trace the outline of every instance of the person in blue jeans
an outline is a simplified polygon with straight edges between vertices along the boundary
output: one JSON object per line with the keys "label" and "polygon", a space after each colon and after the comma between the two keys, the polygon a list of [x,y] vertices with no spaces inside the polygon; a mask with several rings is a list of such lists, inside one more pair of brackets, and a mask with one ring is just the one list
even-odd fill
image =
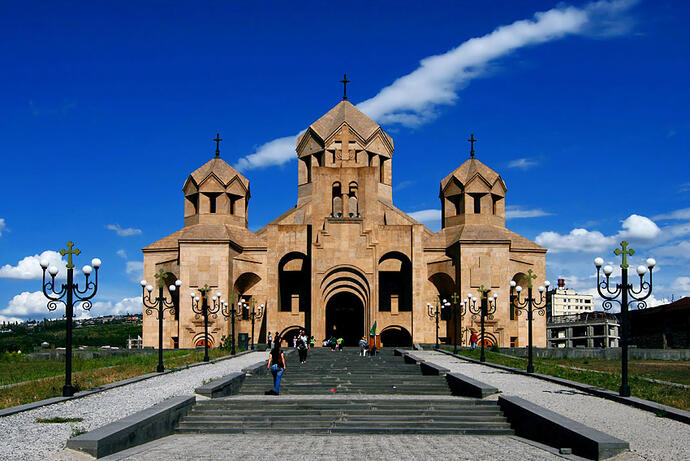
{"label": "person in blue jeans", "polygon": [[272,372],[274,383],[274,388],[264,393],[267,395],[279,395],[279,390],[282,376],[286,369],[286,363],[284,354],[279,343],[277,343],[270,353],[267,368]]}

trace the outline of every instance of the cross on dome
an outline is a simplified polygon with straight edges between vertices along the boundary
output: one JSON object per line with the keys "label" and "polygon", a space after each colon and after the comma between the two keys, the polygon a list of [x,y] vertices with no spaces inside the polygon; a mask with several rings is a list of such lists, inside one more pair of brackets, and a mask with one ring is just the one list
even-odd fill
{"label": "cross on dome", "polygon": [[215,139],[212,140],[216,142],[216,150],[215,154],[218,158],[220,153],[219,148],[219,144],[223,139],[219,137],[219,133],[217,133],[217,135]]}
{"label": "cross on dome", "polygon": [[344,89],[343,100],[347,100],[347,93],[346,91],[347,87],[347,83],[350,83],[350,79],[349,81],[347,78],[345,73],[344,76],[342,80],[339,82],[343,83],[344,87]]}
{"label": "cross on dome", "polygon": [[471,148],[470,157],[473,158],[475,157],[474,144],[477,140],[478,139],[475,139],[473,134],[471,134],[471,136],[468,140],[471,144]]}

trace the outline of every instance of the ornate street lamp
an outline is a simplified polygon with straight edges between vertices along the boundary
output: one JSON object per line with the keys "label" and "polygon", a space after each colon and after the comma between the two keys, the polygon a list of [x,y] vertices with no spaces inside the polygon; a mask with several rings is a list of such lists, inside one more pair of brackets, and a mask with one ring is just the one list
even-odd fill
{"label": "ornate street lamp", "polygon": [[[217,318],[217,314],[221,306],[224,302],[221,298],[221,293],[219,292],[211,298],[212,305],[208,305],[208,293],[212,290],[206,283],[203,287],[197,290],[202,294],[201,298],[195,294],[195,292],[191,292],[192,311],[195,313],[195,318],[198,319],[200,315],[203,316],[204,322],[204,344],[205,352],[203,361],[208,362],[209,360],[208,350],[209,346],[208,323],[209,315],[212,315],[214,319]],[[201,300],[201,305],[199,305],[200,298]]]}
{"label": "ornate street lamp", "polygon": [[[644,300],[652,294],[652,273],[656,262],[652,257],[646,260],[647,266],[641,265],[637,267],[637,273],[640,278],[640,288],[635,290],[632,284],[628,283],[628,269],[627,256],[632,256],[635,252],[632,248],[628,248],[628,241],[621,241],[621,247],[613,251],[615,255],[622,256],[621,271],[621,283],[615,285],[615,289],[611,290],[610,277],[614,268],[607,264],[603,269],[605,280],[600,280],[600,269],[604,263],[603,259],[599,257],[594,260],[597,271],[597,287],[598,293],[604,300],[602,306],[605,310],[609,310],[613,307],[613,303],[617,303],[621,309],[621,321],[622,333],[621,338],[622,352],[621,356],[622,364],[622,380],[619,392],[620,396],[627,397],[631,395],[628,380],[628,344],[630,340],[630,328],[629,303],[635,303],[638,309],[645,309],[648,305]],[[643,280],[648,269],[649,271],[649,283]],[[628,302],[629,296],[633,301]],[[620,294],[621,300],[617,299]]]}
{"label": "ornate street lamp", "polygon": [[[142,287],[142,300],[147,315],[152,315],[153,311],[156,311],[158,320],[158,359],[157,372],[164,372],[163,357],[163,319],[165,311],[168,310],[172,315],[177,307],[173,300],[167,301],[163,293],[165,282],[165,273],[162,268],[155,276],[158,281],[159,289],[157,298],[152,299],[151,294],[154,288],[153,286],[148,284],[146,280],[142,280],[140,283]],[[169,290],[171,294],[183,284],[180,280],[176,280],[175,283],[169,286]]]}
{"label": "ornate street lamp", "polygon": [[533,360],[533,336],[532,332],[533,312],[536,310],[540,316],[544,316],[547,305],[547,297],[545,293],[550,285],[548,280],[544,282],[543,286],[538,286],[539,300],[536,300],[533,296],[533,286],[531,281],[537,277],[529,268],[527,278],[528,280],[527,285],[528,291],[526,299],[520,301],[520,294],[523,288],[517,285],[515,281],[510,282],[511,291],[510,292],[510,304],[511,308],[517,309],[518,316],[523,310],[527,312],[528,331],[528,358],[527,373],[534,373]]}
{"label": "ornate street lamp", "polygon": [[[67,250],[62,249],[58,252],[63,256],[68,255],[67,270],[67,279],[59,291],[55,291],[55,278],[59,269],[45,260],[40,261],[43,274],[43,280],[42,289],[45,296],[50,300],[47,304],[48,311],[54,311],[60,302],[65,305],[66,328],[66,341],[65,360],[66,364],[65,383],[63,390],[63,396],[68,397],[74,395],[75,390],[71,382],[72,366],[72,328],[74,304],[76,299],[76,303],[80,303],[80,307],[85,310],[89,310],[92,305],[90,299],[94,297],[97,291],[98,279],[98,270],[101,265],[101,260],[97,258],[92,259],[91,266],[87,265],[83,266],[82,271],[85,276],[84,290],[80,290],[77,283],[74,283],[74,268],[72,257],[81,253],[79,249],[73,248],[74,244],[70,240],[67,244]],[[89,276],[95,268],[94,281],[89,281]],[[50,276],[50,281],[46,282],[46,269]],[[93,288],[91,295],[86,293]]]}
{"label": "ornate street lamp", "polygon": [[449,307],[451,304],[445,299],[441,300],[440,296],[436,296],[435,304],[427,303],[427,313],[429,317],[435,319],[435,348],[438,349],[439,347],[439,317],[441,313],[441,309],[444,307]]}
{"label": "ornate street lamp", "polygon": [[254,328],[255,320],[261,320],[265,313],[265,308],[264,303],[257,307],[253,298],[252,297],[250,305],[244,303],[244,299],[240,301],[243,308],[248,309],[248,314],[251,320],[251,342],[250,347],[252,351],[255,347],[254,334]]}
{"label": "ornate street lamp", "polygon": [[488,298],[488,294],[491,290],[486,288],[482,285],[479,289],[480,295],[480,305],[477,307],[477,298],[468,293],[467,306],[470,313],[480,315],[481,340],[481,350],[480,361],[485,363],[485,318],[493,319],[493,315],[496,311],[496,302],[498,295],[494,294],[492,298]]}
{"label": "ornate street lamp", "polygon": [[230,297],[230,305],[227,301],[222,303],[221,314],[226,318],[231,317],[231,354],[234,355],[236,354],[235,327],[235,317],[242,314],[242,307],[241,307],[245,300],[241,299],[236,303],[236,296],[233,292]]}
{"label": "ornate street lamp", "polygon": [[467,309],[466,301],[459,302],[460,298],[457,293],[453,293],[452,298],[451,296],[453,306],[455,306],[453,310],[455,318],[454,341],[454,354],[457,354],[458,339],[458,335],[461,334],[461,317],[464,317],[466,315]]}

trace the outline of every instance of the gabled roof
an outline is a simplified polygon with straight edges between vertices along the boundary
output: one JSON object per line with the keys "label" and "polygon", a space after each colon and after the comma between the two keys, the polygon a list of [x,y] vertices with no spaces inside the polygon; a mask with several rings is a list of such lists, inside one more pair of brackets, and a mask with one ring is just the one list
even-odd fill
{"label": "gabled roof", "polygon": [[459,241],[506,241],[510,243],[510,250],[528,250],[542,252],[547,252],[545,248],[514,232],[502,227],[490,225],[469,224],[465,225],[447,227],[425,240],[424,245],[425,248],[447,248]]}
{"label": "gabled roof", "polygon": [[219,241],[225,241],[232,242],[243,248],[248,247],[262,247],[266,246],[265,240],[255,235],[254,233],[243,227],[220,224],[197,224],[195,225],[187,226],[143,248],[144,251],[148,250],[177,249],[180,240]]}
{"label": "gabled roof", "polygon": [[207,162],[199,168],[193,172],[192,172],[190,176],[197,185],[201,184],[209,175],[214,174],[226,187],[236,176],[247,191],[249,188],[249,180],[246,178],[221,158],[219,157],[215,157]]}
{"label": "gabled roof", "polygon": [[393,148],[393,139],[383,131],[379,125],[347,100],[343,100],[316,121],[312,123],[307,131],[299,136],[297,142],[298,146],[307,132],[311,131],[319,137],[323,143],[326,140],[338,130],[345,123],[355,131],[361,138],[367,142],[380,130],[383,135]]}
{"label": "gabled roof", "polygon": [[478,175],[492,187],[499,180],[505,190],[506,189],[505,184],[498,173],[497,173],[477,159],[475,158],[471,158],[466,161],[450,174],[443,179],[441,183],[441,190],[444,190],[447,185],[452,179],[454,177],[459,180],[462,185],[466,186],[474,177]]}

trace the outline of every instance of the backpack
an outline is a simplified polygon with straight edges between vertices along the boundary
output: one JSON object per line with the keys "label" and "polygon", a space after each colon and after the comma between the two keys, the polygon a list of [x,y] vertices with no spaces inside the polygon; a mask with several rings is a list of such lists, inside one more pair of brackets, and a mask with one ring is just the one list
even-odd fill
{"label": "backpack", "polygon": [[297,348],[302,351],[307,349],[307,347],[304,341],[300,339],[298,342]]}

